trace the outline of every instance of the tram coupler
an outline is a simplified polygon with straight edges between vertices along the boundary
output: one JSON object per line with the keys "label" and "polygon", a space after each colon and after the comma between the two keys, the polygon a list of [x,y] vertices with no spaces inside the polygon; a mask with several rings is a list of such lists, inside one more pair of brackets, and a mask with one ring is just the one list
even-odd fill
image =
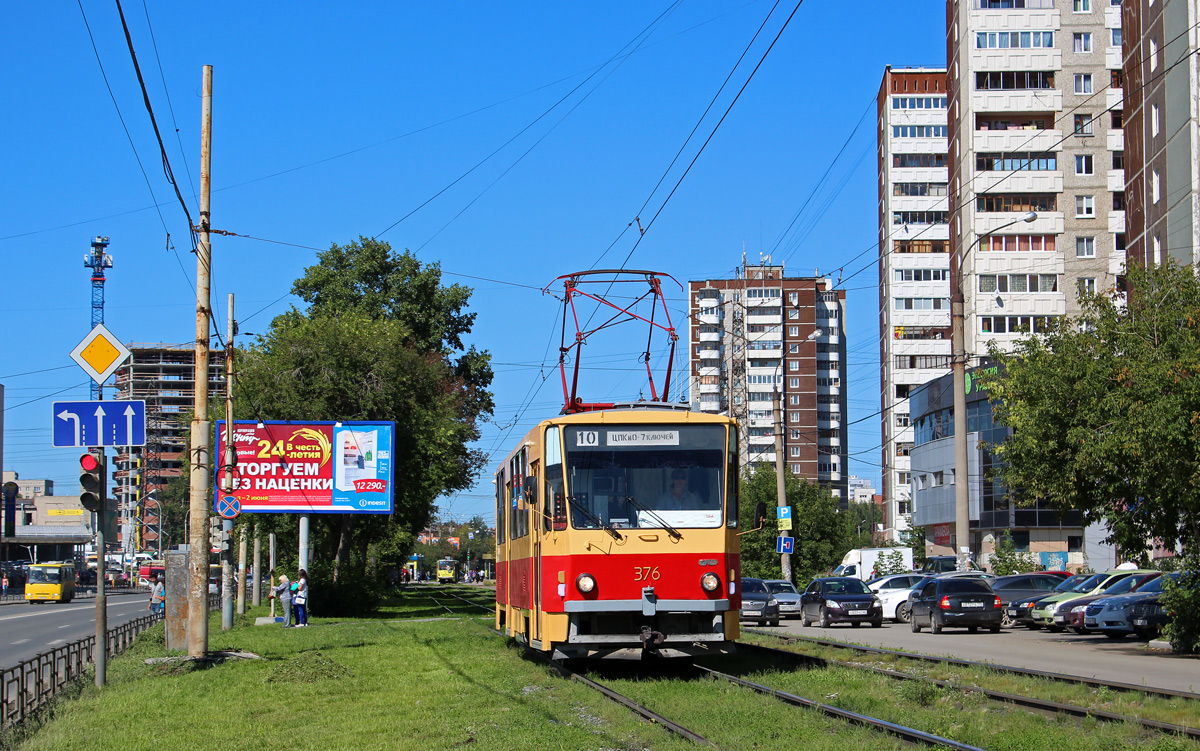
{"label": "tram coupler", "polygon": [[643,648],[643,657],[649,656],[654,657],[660,656],[658,647],[665,642],[665,636],[660,632],[652,630],[649,626],[644,625],[640,627],[639,639],[641,640]]}

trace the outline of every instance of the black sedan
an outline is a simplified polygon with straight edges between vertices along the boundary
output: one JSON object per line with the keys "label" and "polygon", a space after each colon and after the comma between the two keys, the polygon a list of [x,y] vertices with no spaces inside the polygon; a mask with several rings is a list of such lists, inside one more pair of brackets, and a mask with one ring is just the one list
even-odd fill
{"label": "black sedan", "polygon": [[1005,609],[1004,626],[1015,625],[1015,616],[1007,611],[1010,606],[1049,595],[1068,577],[1060,574],[1038,573],[1027,573],[1000,577],[989,582],[995,592],[1000,598]]}
{"label": "black sedan", "polygon": [[1031,611],[1042,598],[1067,591],[1088,578],[1084,575],[1074,575],[1062,581],[1050,592],[1034,595],[1026,598],[1012,599],[1005,608],[1005,623],[1012,625],[1023,625],[1032,630],[1040,629],[1042,624],[1035,622],[1031,616]]}
{"label": "black sedan", "polygon": [[822,627],[828,627],[832,624],[848,622],[855,627],[866,621],[873,627],[881,627],[883,620],[882,604],[866,584],[857,578],[845,577],[817,578],[806,589],[801,598],[801,625],[808,626],[815,621]]}
{"label": "black sedan", "polygon": [[1003,613],[1000,599],[985,580],[961,578],[938,579],[930,580],[916,593],[911,602],[911,616],[910,625],[913,632],[919,632],[924,625],[928,625],[932,633],[940,633],[945,626],[965,627],[974,634],[981,625],[998,634],[1001,628]]}
{"label": "black sedan", "polygon": [[740,620],[744,621],[755,620],[761,625],[778,626],[780,617],[779,606],[778,602],[761,579],[743,577],[741,580],[742,598],[740,613]]}

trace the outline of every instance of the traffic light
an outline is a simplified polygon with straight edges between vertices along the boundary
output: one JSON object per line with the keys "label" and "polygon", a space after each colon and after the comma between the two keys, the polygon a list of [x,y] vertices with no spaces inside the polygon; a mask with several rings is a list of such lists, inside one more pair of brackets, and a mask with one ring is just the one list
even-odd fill
{"label": "traffic light", "polygon": [[209,517],[209,523],[210,549],[220,550],[222,542],[222,520],[218,517]]}
{"label": "traffic light", "polygon": [[80,500],[85,509],[93,513],[103,511],[104,479],[104,458],[103,449],[91,449],[80,457]]}

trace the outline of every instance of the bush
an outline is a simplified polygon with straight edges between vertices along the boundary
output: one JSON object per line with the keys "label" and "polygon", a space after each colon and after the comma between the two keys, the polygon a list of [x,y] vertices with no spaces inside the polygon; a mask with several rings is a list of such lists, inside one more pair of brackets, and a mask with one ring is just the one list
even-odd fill
{"label": "bush", "polygon": [[885,576],[895,574],[909,573],[909,568],[901,551],[898,549],[880,556],[876,564],[876,572],[878,576]]}
{"label": "bush", "polygon": [[343,566],[339,582],[335,586],[332,580],[333,564],[321,562],[312,564],[308,572],[310,585],[309,612],[314,617],[360,616],[367,614],[374,610],[381,601],[385,585],[382,579],[369,577],[362,571],[352,566]]}
{"label": "bush", "polygon": [[1169,581],[1164,584],[1164,592],[1160,598],[1160,606],[1172,617],[1164,631],[1164,636],[1170,643],[1174,651],[1189,654],[1200,652],[1200,567],[1200,556],[1193,554],[1183,561],[1182,572],[1178,580]]}
{"label": "bush", "polygon": [[998,576],[1002,576],[1039,570],[1041,566],[1039,561],[1030,553],[1017,552],[1008,531],[1003,531],[997,541],[995,552],[991,555],[992,572]]}

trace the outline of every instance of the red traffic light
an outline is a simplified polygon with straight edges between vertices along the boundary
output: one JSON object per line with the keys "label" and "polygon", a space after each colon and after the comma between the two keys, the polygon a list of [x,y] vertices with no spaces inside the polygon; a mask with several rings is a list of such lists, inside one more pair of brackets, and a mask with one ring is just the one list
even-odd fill
{"label": "red traffic light", "polygon": [[86,472],[94,472],[100,469],[100,461],[98,457],[90,452],[81,456],[79,461],[82,469]]}

